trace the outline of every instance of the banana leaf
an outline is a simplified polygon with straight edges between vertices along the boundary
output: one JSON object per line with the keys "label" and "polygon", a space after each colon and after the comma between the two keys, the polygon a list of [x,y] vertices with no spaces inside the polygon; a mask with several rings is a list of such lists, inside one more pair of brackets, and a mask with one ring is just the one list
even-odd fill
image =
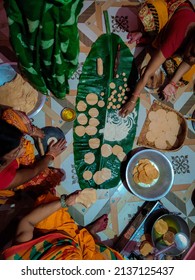
{"label": "banana leaf", "polygon": [[[139,100],[133,112],[124,118],[119,116],[119,108],[113,108],[113,96],[113,91],[116,90],[115,96],[124,92],[123,99],[124,101],[126,96],[130,96],[129,88],[134,86],[137,79],[137,70],[134,63],[132,54],[129,49],[119,36],[112,33],[108,33],[100,36],[92,46],[91,50],[84,63],[78,86],[78,91],[76,99],[76,104],[75,108],[77,117],[74,122],[74,130],[73,134],[74,140],[74,158],[76,171],[81,189],[87,188],[104,189],[112,188],[117,186],[121,178],[120,171],[122,159],[113,153],[107,157],[103,156],[101,148],[102,144],[109,144],[112,148],[116,145],[121,146],[123,150],[123,155],[128,153],[132,148],[133,142],[135,137],[139,105]],[[111,171],[111,177],[102,183],[95,182],[93,176],[87,180],[83,178],[84,172],[88,170],[94,175],[97,171],[101,171],[104,167]],[[100,114],[96,118],[99,123],[96,127],[98,131],[93,135],[87,135],[86,128],[89,124],[91,118],[90,109],[96,108]],[[87,100],[88,93],[94,93],[98,97],[98,101],[104,101],[106,106],[99,106],[98,104],[90,105]],[[89,140],[97,137],[100,141],[100,146],[93,150],[89,144]],[[86,163],[85,156],[89,152],[94,154],[95,161],[90,164]],[[103,73],[98,75],[97,62],[97,58],[101,58],[103,63]],[[83,113],[87,118],[87,122],[84,126],[80,124],[79,117]],[[77,128],[79,126],[85,127],[85,131],[84,135],[78,137]],[[82,100],[86,106],[86,111],[82,111],[79,105]]]}

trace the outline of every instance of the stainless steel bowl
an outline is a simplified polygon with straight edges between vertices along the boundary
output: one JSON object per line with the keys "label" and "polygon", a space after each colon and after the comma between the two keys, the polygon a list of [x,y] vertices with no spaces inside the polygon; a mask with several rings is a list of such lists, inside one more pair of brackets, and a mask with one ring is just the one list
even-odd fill
{"label": "stainless steel bowl", "polygon": [[[183,218],[175,214],[167,214],[160,216],[156,221],[156,223],[159,219],[163,219],[168,224],[169,230],[176,234],[176,233],[180,232],[185,234],[187,237],[189,241],[190,239],[190,232],[189,228],[187,224]],[[158,234],[155,230],[154,227],[155,223],[154,223],[151,234],[153,245],[159,250],[166,248],[167,246],[163,240],[162,235]],[[189,246],[184,250],[182,251],[174,247],[173,247],[164,254],[169,255],[175,256],[179,255],[185,252],[189,247]]]}
{"label": "stainless steel bowl", "polygon": [[[167,195],[167,194],[170,190],[173,184],[174,178],[174,173],[173,168],[170,162],[166,156],[162,153],[156,150],[150,149],[146,149],[138,152],[134,155],[132,157],[129,161],[127,165],[126,172],[126,179],[129,189],[133,194],[146,201],[153,201],[158,200]],[[136,183],[135,182],[132,175],[134,167],[135,167],[140,159],[148,159],[155,164],[159,171],[159,177],[158,179],[152,186],[144,187],[141,186]]]}
{"label": "stainless steel bowl", "polygon": [[27,114],[29,118],[33,118],[42,108],[43,107],[46,100],[46,95],[42,94],[43,93],[38,92],[38,99],[36,104],[34,108]]}

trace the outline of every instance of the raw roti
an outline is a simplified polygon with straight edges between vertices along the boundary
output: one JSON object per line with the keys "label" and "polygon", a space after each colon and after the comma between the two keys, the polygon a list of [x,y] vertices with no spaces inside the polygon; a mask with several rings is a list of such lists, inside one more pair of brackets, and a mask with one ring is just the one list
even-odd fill
{"label": "raw roti", "polygon": [[91,149],[97,149],[100,145],[100,139],[98,138],[93,138],[89,139],[89,145]]}
{"label": "raw roti", "polygon": [[87,152],[89,153],[86,153],[84,157],[84,161],[88,164],[92,164],[95,160],[95,157],[93,153],[91,152]]}
{"label": "raw roti", "polygon": [[83,114],[79,114],[77,118],[79,124],[84,125],[87,123],[88,119],[85,114],[81,113]]}
{"label": "raw roti", "polygon": [[85,127],[83,126],[76,126],[75,129],[75,133],[80,137],[82,137],[85,133]]}
{"label": "raw roti", "polygon": [[89,125],[91,126],[95,126],[95,127],[99,125],[99,123],[100,123],[98,119],[94,118],[90,118],[89,121]]}
{"label": "raw roti", "polygon": [[91,136],[96,134],[97,132],[97,128],[93,126],[89,125],[85,128],[85,132],[89,135]]}
{"label": "raw roti", "polygon": [[89,208],[91,205],[92,204],[96,202],[97,198],[96,190],[91,188],[87,188],[83,190],[78,194],[78,196],[76,198],[76,203],[80,203],[84,205],[87,208]]}
{"label": "raw roti", "polygon": [[97,117],[99,115],[99,111],[95,108],[91,108],[88,113],[90,113],[88,114],[92,117]]}
{"label": "raw roti", "polygon": [[83,177],[84,179],[88,181],[89,180],[92,178],[92,172],[88,170],[86,170],[85,172],[84,170]]}
{"label": "raw roti", "polygon": [[112,153],[112,147],[108,144],[103,144],[101,147],[101,153],[103,157],[109,157]]}
{"label": "raw roti", "polygon": [[97,94],[93,93],[89,93],[86,97],[86,100],[89,105],[94,105],[98,102],[98,98]]}
{"label": "raw roti", "polygon": [[82,112],[86,111],[87,106],[85,102],[83,101],[79,101],[77,105],[77,110]]}

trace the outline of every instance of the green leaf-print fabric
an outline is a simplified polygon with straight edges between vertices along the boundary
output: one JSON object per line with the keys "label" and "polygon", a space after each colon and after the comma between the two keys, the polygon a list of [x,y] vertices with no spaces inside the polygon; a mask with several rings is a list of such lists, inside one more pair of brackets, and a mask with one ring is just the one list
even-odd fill
{"label": "green leaf-print fabric", "polygon": [[21,71],[30,83],[39,91],[47,95],[50,90],[57,98],[64,98],[69,91],[68,80],[76,70],[78,64],[79,46],[79,37],[77,25],[78,21],[78,16],[81,10],[83,4],[83,0],[60,0],[56,1],[52,0],[48,1],[42,0],[33,0],[29,1],[17,0],[10,0],[8,1],[4,1],[9,23],[10,37],[10,41],[18,59]]}
{"label": "green leaf-print fabric", "polygon": [[[75,167],[81,189],[87,188],[104,189],[112,188],[117,186],[121,178],[120,170],[122,161],[132,148],[133,143],[135,136],[138,116],[139,102],[137,104],[133,112],[124,118],[119,116],[119,106],[123,105],[130,93],[129,89],[135,85],[137,78],[137,70],[134,63],[132,54],[129,49],[119,36],[113,33],[111,34],[104,34],[100,36],[92,46],[91,50],[83,66],[82,73],[80,76],[76,101],[76,111],[77,117],[74,123],[74,153]],[[98,76],[97,65],[97,59],[102,58],[103,68],[103,74]],[[97,99],[92,105],[88,101],[89,93]],[[94,174],[101,177],[100,179],[105,182],[97,184],[94,178]],[[97,147],[90,147],[90,141],[98,141]],[[103,156],[101,148],[103,145],[108,156]],[[87,162],[86,155],[93,159],[92,162]],[[106,180],[102,180],[105,179],[111,170],[111,177]],[[120,50],[118,54],[116,53],[120,45]],[[115,64],[118,56],[118,65]],[[96,123],[95,129],[91,127]],[[92,112],[97,112],[94,116]],[[89,177],[86,179],[85,174]],[[114,72],[117,65],[117,70]],[[88,133],[92,131],[91,135]]]}

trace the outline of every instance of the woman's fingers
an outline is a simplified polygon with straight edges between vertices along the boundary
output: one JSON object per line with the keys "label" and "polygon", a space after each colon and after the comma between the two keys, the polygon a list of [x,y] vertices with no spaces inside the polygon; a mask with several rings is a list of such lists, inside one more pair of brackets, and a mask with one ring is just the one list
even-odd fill
{"label": "woman's fingers", "polygon": [[53,155],[54,154],[55,157],[62,153],[66,148],[66,143],[67,143],[65,139],[61,139],[57,142],[55,144],[53,139],[49,145],[49,153],[50,151]]}
{"label": "woman's fingers", "polygon": [[132,112],[136,104],[136,102],[134,102],[130,100],[130,101],[125,104],[121,109],[119,112],[119,114],[121,117],[125,117],[130,113]]}

